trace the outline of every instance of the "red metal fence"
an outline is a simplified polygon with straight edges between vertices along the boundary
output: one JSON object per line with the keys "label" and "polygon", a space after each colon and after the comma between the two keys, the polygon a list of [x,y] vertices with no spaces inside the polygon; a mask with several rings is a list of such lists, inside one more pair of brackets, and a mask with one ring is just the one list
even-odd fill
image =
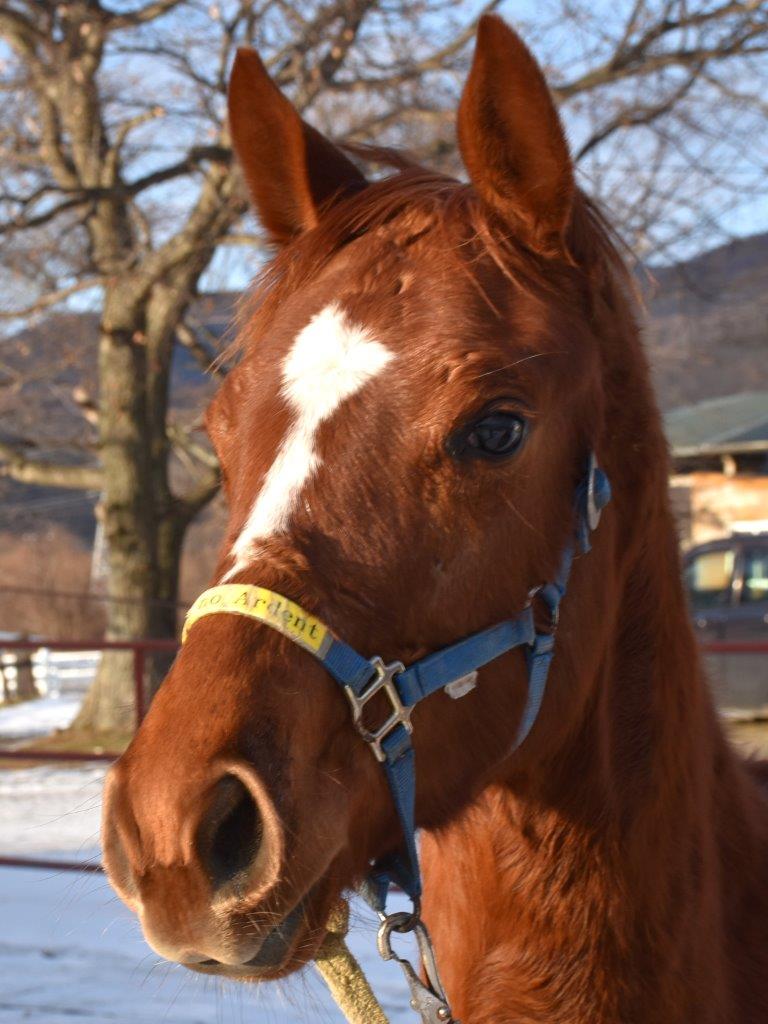
{"label": "red metal fence", "polygon": [[701,645],[701,650],[706,654],[768,654],[768,643],[764,642],[744,641],[710,641]]}
{"label": "red metal fence", "polygon": [[[15,641],[0,642],[0,650],[36,650],[43,648],[53,651],[133,651],[133,666],[135,720],[137,728],[144,716],[146,707],[145,682],[145,669],[147,653],[174,652],[179,644],[173,640],[146,639],[134,641]],[[120,754],[113,752],[96,754],[83,751],[53,751],[26,746],[22,749],[0,749],[0,759],[30,762],[113,762]],[[71,870],[89,872],[102,872],[101,866],[95,863],[0,855],[0,866],[36,867],[52,870]],[[702,652],[710,654],[757,654],[768,655],[768,642],[722,642],[702,644]]]}
{"label": "red metal fence", "polygon": [[[36,651],[42,649],[60,652],[124,651],[133,653],[134,712],[136,728],[141,723],[146,711],[145,672],[148,654],[174,652],[178,646],[177,641],[168,639],[143,639],[135,641],[13,640],[0,642],[0,650],[13,651]],[[25,745],[21,748],[9,748],[0,746],[0,760],[13,760],[21,762],[113,762],[119,756],[119,752],[58,751]],[[0,855],[0,866],[34,867],[57,870],[72,870],[90,872],[101,872],[101,866],[90,862],[59,860],[30,857]]]}

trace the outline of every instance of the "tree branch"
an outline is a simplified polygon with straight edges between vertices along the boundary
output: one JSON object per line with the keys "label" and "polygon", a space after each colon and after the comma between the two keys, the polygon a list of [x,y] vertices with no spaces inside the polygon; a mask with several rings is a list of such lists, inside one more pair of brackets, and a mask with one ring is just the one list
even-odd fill
{"label": "tree branch", "polygon": [[59,464],[43,460],[30,459],[20,450],[0,440],[0,477],[7,477],[23,483],[77,490],[99,491],[102,485],[102,476],[101,471],[93,467]]}
{"label": "tree branch", "polygon": [[203,371],[221,380],[225,378],[227,370],[219,360],[219,354],[205,344],[192,327],[185,323],[180,323],[176,330],[176,336],[180,344],[189,350]]}
{"label": "tree branch", "polygon": [[400,86],[409,81],[413,81],[432,71],[446,71],[446,61],[457,54],[468,44],[475,34],[479,20],[484,14],[494,12],[501,4],[502,0],[489,0],[474,19],[469,22],[457,37],[448,44],[432,52],[427,56],[396,69],[390,73],[378,76],[358,76],[351,80],[335,80],[327,85],[335,92],[374,91]]}
{"label": "tree branch", "polygon": [[100,278],[88,278],[76,282],[71,285],[46,294],[25,308],[12,310],[0,310],[0,320],[7,320],[27,318],[59,304],[74,294],[100,286],[102,282]]}
{"label": "tree branch", "polygon": [[6,38],[13,47],[22,52],[25,58],[29,58],[34,52],[34,47],[40,36],[39,32],[31,22],[18,12],[11,9],[5,5],[5,9],[0,10],[0,36]]}
{"label": "tree branch", "polygon": [[[0,225],[0,234],[10,234],[17,231],[40,227],[50,222],[62,214],[91,201],[82,192],[78,195],[62,202],[39,214],[25,217],[15,217]],[[28,197],[22,201],[22,205],[29,205],[35,201],[37,197]],[[44,191],[60,191],[57,189],[48,188]]]}
{"label": "tree branch", "polygon": [[575,156],[577,162],[619,130],[649,125],[672,110],[676,105],[689,91],[699,76],[702,66],[698,65],[681,85],[667,96],[655,103],[639,104],[625,108],[593,134],[579,149]]}
{"label": "tree branch", "polygon": [[51,193],[62,193],[70,196],[66,200],[40,213],[25,217],[15,217],[0,225],[0,234],[7,234],[20,230],[42,226],[64,213],[77,207],[102,200],[131,198],[148,189],[178,177],[184,176],[199,168],[202,163],[208,160],[227,166],[232,162],[232,150],[222,145],[193,146],[186,155],[176,163],[149,173],[129,183],[119,183],[105,187],[70,188],[47,184],[40,187],[24,198],[8,195],[0,198],[27,207],[35,203],[42,197]]}
{"label": "tree branch", "polygon": [[118,194],[123,193],[132,197],[149,188],[180,176],[186,175],[199,168],[204,161],[211,161],[228,167],[232,161],[232,150],[228,147],[218,144],[192,147],[185,156],[174,164],[159,169],[131,182],[116,190]]}
{"label": "tree branch", "polygon": [[188,521],[192,520],[201,510],[215,498],[221,488],[221,479],[218,471],[209,475],[198,487],[185,495],[176,499],[176,503],[180,507],[182,516]]}
{"label": "tree branch", "polygon": [[582,93],[635,76],[645,76],[665,68],[703,64],[709,60],[722,60],[740,54],[760,54],[766,52],[766,45],[748,46],[750,40],[764,36],[768,30],[768,23],[745,23],[738,26],[740,30],[720,40],[696,46],[683,46],[673,49],[650,52],[652,46],[660,40],[690,28],[699,28],[735,15],[749,16],[760,13],[761,0],[746,0],[746,2],[728,2],[719,7],[705,11],[696,11],[677,19],[664,17],[648,28],[638,40],[631,42],[624,37],[609,60],[569,82],[553,87],[553,93],[561,101]]}
{"label": "tree branch", "polygon": [[218,472],[219,464],[215,454],[208,449],[192,440],[191,436],[177,424],[169,423],[167,427],[167,435],[175,447],[182,451],[196,462]]}
{"label": "tree branch", "polygon": [[154,21],[168,13],[176,7],[181,6],[186,0],[156,0],[135,11],[119,13],[107,10],[107,24],[110,30],[136,26]]}

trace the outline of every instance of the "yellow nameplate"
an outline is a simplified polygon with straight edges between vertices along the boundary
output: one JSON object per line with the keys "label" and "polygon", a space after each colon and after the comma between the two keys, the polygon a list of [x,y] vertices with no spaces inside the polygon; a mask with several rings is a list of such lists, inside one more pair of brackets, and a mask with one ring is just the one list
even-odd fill
{"label": "yellow nameplate", "polygon": [[187,613],[182,633],[182,644],[186,639],[190,629],[201,617],[216,613],[226,613],[242,615],[256,620],[273,628],[320,658],[324,656],[332,641],[332,633],[321,621],[284,596],[265,588],[243,584],[224,584],[209,589],[197,598]]}

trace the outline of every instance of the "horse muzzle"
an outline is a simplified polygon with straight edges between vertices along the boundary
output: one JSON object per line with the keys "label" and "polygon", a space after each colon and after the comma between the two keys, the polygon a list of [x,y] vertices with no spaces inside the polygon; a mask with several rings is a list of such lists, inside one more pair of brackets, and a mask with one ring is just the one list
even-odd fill
{"label": "horse muzzle", "polygon": [[304,919],[304,900],[284,891],[284,829],[274,805],[255,771],[247,763],[235,761],[214,765],[203,780],[190,773],[183,786],[158,778],[151,799],[141,800],[141,817],[135,813],[135,782],[129,760],[111,770],[106,792],[103,831],[105,864],[109,878],[123,900],[138,914],[147,941],[161,956],[199,971],[249,973],[278,968],[285,959]]}

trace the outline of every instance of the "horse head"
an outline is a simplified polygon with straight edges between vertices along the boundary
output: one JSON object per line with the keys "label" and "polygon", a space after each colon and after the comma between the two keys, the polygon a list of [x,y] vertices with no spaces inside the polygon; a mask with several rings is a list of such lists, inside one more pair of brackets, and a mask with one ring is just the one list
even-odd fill
{"label": "horse head", "polygon": [[[278,250],[239,312],[239,359],[207,411],[207,428],[220,460],[230,520],[214,583],[255,587],[285,597],[358,651],[405,665],[525,610],[532,590],[555,577],[574,530],[574,498],[592,451],[620,486],[624,471],[606,427],[630,439],[646,408],[623,385],[632,368],[605,330],[609,270],[618,260],[599,216],[578,189],[561,123],[540,70],[519,38],[495,16],[481,20],[474,61],[458,110],[458,136],[468,184],[402,161],[391,176],[368,182],[349,156],[300,119],[252,50],[239,51],[231,79],[229,113],[233,145],[259,217]],[[308,962],[322,940],[327,916],[342,892],[402,843],[401,825],[383,772],[354,724],[345,697],[317,657],[255,617],[211,613],[197,619],[135,738],[110,773],[104,823],[105,862],[114,888],[138,914],[147,940],[161,955],[203,972],[253,979],[278,977]],[[415,708],[410,722],[417,766],[415,824],[429,831],[447,825],[488,784],[512,771],[533,773],[579,722],[610,624],[616,584],[610,554],[618,539],[614,517],[607,515],[588,559],[578,559],[563,614],[550,688],[536,726],[520,749],[512,750],[530,687],[525,652],[517,647],[480,669],[475,687],[459,699],[441,689]],[[365,710],[376,721],[389,711],[383,695]]]}

